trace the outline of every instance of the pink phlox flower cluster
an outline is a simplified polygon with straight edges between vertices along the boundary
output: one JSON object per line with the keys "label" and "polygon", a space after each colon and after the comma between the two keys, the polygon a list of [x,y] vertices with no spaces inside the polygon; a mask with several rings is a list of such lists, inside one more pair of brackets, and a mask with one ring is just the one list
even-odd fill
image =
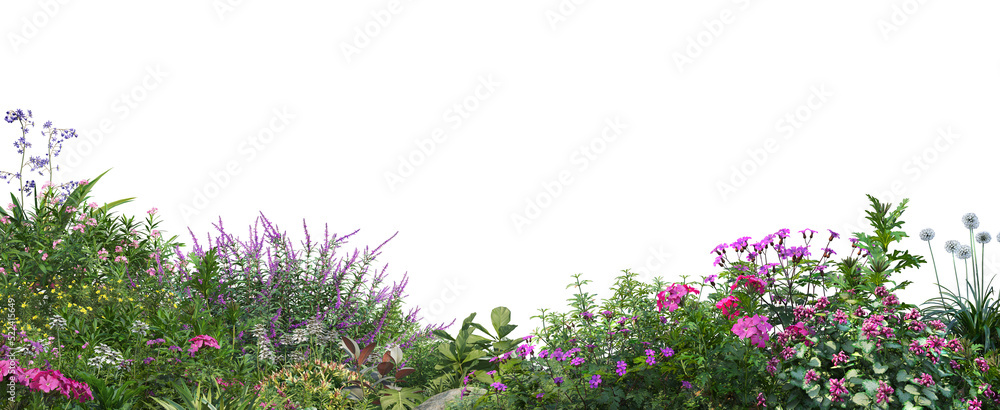
{"label": "pink phlox flower cluster", "polygon": [[904,320],[918,320],[921,316],[918,309],[914,308],[912,308],[910,312],[904,315]]}
{"label": "pink phlox flower cluster", "polygon": [[760,294],[766,293],[767,286],[764,281],[757,277],[752,275],[740,275],[732,285],[731,284],[730,290],[732,291],[736,289],[741,283],[741,281],[745,281],[748,290],[755,291]]}
{"label": "pink phlox flower cluster", "polygon": [[716,308],[721,309],[724,315],[731,319],[740,313],[739,310],[737,310],[739,299],[734,296],[727,296],[715,304]]}
{"label": "pink phlox flower cluster", "polygon": [[926,373],[922,373],[922,374],[919,378],[915,378],[914,381],[919,384],[925,386],[923,387],[928,387],[932,385],[935,385],[935,383],[932,376]]}
{"label": "pink phlox flower cluster", "polygon": [[81,403],[94,399],[91,389],[87,383],[74,380],[66,377],[57,370],[43,370],[36,368],[28,369],[17,366],[17,361],[11,360],[0,360],[0,378],[5,378],[12,374],[15,382],[29,388],[30,391],[38,391],[44,394],[55,392],[70,400],[75,400]]}
{"label": "pink phlox flower cluster", "polygon": [[217,349],[221,348],[215,339],[210,336],[206,335],[198,335],[188,341],[192,343],[188,351],[192,356],[202,347],[212,347]]}
{"label": "pink phlox flower cluster", "polygon": [[767,332],[771,330],[773,326],[767,323],[767,318],[756,314],[754,317],[742,317],[733,325],[732,332],[742,339],[750,338],[752,344],[760,348],[764,348],[766,343],[769,339]]}
{"label": "pink phlox flower cluster", "polygon": [[[659,312],[666,306],[671,312],[678,308],[684,296],[685,296],[689,293],[699,294],[700,292],[692,287],[684,284],[677,284],[675,283],[665,290],[658,293],[657,296],[658,300],[657,305]],[[669,296],[666,295],[669,291]]]}
{"label": "pink phlox flower cluster", "polygon": [[918,320],[914,320],[909,323],[908,328],[913,331],[918,332],[918,333],[923,331],[926,327],[926,325],[922,322]]}

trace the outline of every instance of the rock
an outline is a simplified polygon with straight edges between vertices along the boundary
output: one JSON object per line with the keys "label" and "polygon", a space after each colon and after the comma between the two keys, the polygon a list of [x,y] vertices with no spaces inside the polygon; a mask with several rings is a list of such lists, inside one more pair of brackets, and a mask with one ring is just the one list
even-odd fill
{"label": "rock", "polygon": [[[415,410],[444,410],[449,403],[456,402],[462,400],[460,396],[462,388],[456,388],[438,394],[429,398],[416,407]],[[486,392],[486,390],[482,388],[470,388],[470,393],[466,395],[466,399],[473,398],[477,398]]]}

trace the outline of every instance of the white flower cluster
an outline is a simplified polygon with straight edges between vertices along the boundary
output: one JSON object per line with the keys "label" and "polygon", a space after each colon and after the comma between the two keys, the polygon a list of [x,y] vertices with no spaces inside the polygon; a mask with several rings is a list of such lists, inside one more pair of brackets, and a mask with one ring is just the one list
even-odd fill
{"label": "white flower cluster", "polygon": [[259,352],[258,355],[259,360],[266,360],[273,363],[275,359],[275,353],[271,348],[271,344],[263,325],[261,324],[256,324],[251,331],[258,340],[257,344]]}
{"label": "white flower cluster", "polygon": [[135,320],[132,324],[131,331],[133,333],[137,333],[145,337],[150,328],[149,325],[139,320]]}
{"label": "white flower cluster", "polygon": [[96,355],[92,358],[88,360],[88,364],[94,367],[100,368],[109,364],[115,366],[117,366],[123,362],[123,358],[121,353],[102,343],[94,348]]}
{"label": "white flower cluster", "polygon": [[56,314],[49,320],[49,327],[55,330],[62,330],[66,329],[67,322],[64,318],[57,314]]}

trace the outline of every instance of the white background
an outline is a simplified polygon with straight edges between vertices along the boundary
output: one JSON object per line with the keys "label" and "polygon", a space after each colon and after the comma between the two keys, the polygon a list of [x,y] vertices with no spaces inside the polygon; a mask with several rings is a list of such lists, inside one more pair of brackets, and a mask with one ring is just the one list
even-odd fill
{"label": "white background", "polygon": [[[571,274],[581,273],[600,303],[624,268],[671,281],[715,273],[713,247],[748,235],[755,241],[784,227],[793,230],[792,244],[803,245],[797,230],[819,230],[811,250],[818,255],[830,228],[842,235],[831,247],[846,257],[852,231],[872,232],[864,218],[868,192],[894,204],[910,197],[903,228],[911,237],[893,247],[929,257],[927,244],[915,237],[922,227],[938,231],[932,244],[944,282],[954,289],[954,274],[942,245],[946,239],[970,240],[960,216],[974,211],[994,238],[1000,231],[1000,195],[997,191],[1000,75],[996,2],[844,1],[820,4],[796,1],[613,2],[609,1],[509,1],[487,4],[463,1],[369,1],[332,4],[222,0],[152,4],[126,1],[85,2],[48,0],[7,2],[0,18],[2,109],[32,109],[39,128],[29,135],[30,155],[45,155],[45,143],[38,132],[46,119],[82,134],[64,145],[55,182],[89,179],[112,167],[92,192],[96,202],[138,197],[115,211],[143,219],[150,208],[158,207],[166,233],[191,246],[190,228],[203,246],[220,216],[228,230],[243,239],[261,211],[302,248],[304,218],[315,242],[325,226],[340,236],[361,228],[343,250],[377,246],[398,231],[375,264],[388,264],[389,282],[409,276],[405,311],[420,305],[423,324],[459,321],[474,311],[489,329],[489,311],[501,305],[511,308],[518,338],[539,325],[538,308],[569,312]],[[894,277],[916,283],[898,296],[918,305],[936,294],[933,269],[929,264]],[[21,160],[11,145],[21,131],[3,122],[0,170],[16,172]],[[1000,273],[997,240],[987,245],[987,274]],[[622,133],[603,133],[609,119],[624,125]],[[531,222],[518,228],[515,214]],[[287,125],[274,112],[287,112]]]}

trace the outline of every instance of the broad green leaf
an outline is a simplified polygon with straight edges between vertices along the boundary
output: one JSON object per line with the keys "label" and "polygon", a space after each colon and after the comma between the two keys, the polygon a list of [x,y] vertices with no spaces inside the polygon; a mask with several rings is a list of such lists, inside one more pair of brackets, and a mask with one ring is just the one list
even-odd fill
{"label": "broad green leaf", "polygon": [[871,402],[870,398],[864,393],[858,392],[860,393],[857,393],[853,396],[852,401],[857,405],[862,406],[866,406],[870,404]]}
{"label": "broad green leaf", "polygon": [[917,385],[911,384],[907,384],[904,390],[909,393],[915,395],[915,396],[920,394],[920,390]]}
{"label": "broad green leaf", "polygon": [[864,379],[861,384],[862,384],[866,392],[874,396],[877,392],[878,384],[875,380],[865,379]]}
{"label": "broad green leaf", "polygon": [[809,366],[814,367],[819,367],[821,364],[820,360],[816,357],[812,357],[810,361],[808,363]]}
{"label": "broad green leaf", "polygon": [[862,351],[866,354],[870,354],[874,348],[874,344],[872,342],[868,341],[862,341],[857,343],[857,346],[862,349]]}
{"label": "broad green leaf", "polygon": [[951,398],[952,394],[952,388],[950,387],[939,387],[940,390],[942,394],[943,395],[947,398]]}
{"label": "broad green leaf", "polygon": [[885,373],[888,369],[888,366],[876,361],[873,365],[873,369],[876,375],[877,374],[881,374]]}
{"label": "broad green leaf", "polygon": [[906,371],[901,369],[897,372],[896,377],[896,381],[901,382],[906,381],[912,379],[912,375],[911,377]]}
{"label": "broad green leaf", "polygon": [[857,369],[851,369],[845,374],[845,379],[853,379],[858,377],[859,373]]}
{"label": "broad green leaf", "polygon": [[937,395],[934,393],[933,389],[929,387],[926,387],[922,389],[922,394],[931,400],[937,401],[938,399]]}
{"label": "broad green leaf", "polygon": [[820,389],[818,384],[813,384],[812,386],[807,392],[810,398],[815,399],[819,398]]}

